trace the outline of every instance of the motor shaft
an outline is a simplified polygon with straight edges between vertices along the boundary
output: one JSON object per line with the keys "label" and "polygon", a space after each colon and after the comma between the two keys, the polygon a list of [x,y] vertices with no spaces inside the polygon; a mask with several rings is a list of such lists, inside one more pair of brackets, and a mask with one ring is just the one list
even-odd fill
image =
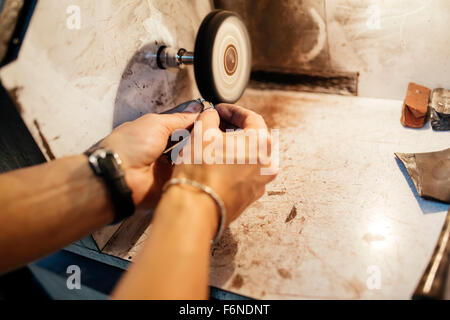
{"label": "motor shaft", "polygon": [[158,67],[162,69],[175,68],[180,68],[185,65],[189,65],[194,63],[194,53],[188,51],[184,49],[177,49],[169,47],[163,46],[159,48],[156,59],[157,59],[157,63]]}

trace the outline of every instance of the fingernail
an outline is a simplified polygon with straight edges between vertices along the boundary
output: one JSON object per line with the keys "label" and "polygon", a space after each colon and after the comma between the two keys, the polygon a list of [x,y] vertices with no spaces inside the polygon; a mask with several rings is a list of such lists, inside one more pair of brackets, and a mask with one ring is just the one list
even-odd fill
{"label": "fingernail", "polygon": [[198,113],[202,110],[203,106],[203,105],[197,102],[193,102],[187,106],[184,110],[183,113]]}

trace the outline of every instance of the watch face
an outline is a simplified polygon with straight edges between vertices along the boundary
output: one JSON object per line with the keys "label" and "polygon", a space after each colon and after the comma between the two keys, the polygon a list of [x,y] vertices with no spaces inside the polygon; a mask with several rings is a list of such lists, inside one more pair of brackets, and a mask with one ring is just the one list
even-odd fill
{"label": "watch face", "polygon": [[98,158],[99,167],[102,173],[102,174],[106,176],[106,178],[115,178],[120,176],[124,176],[124,174],[122,170],[121,169],[121,161],[118,155],[114,153],[111,151],[107,150],[104,157]]}
{"label": "watch face", "polygon": [[88,155],[88,160],[91,166],[94,170],[97,175],[101,175],[106,169],[107,171],[114,170],[120,170],[121,168],[122,162],[118,154],[110,150],[107,150],[103,148],[98,147],[87,151]]}
{"label": "watch face", "polygon": [[118,154],[117,153],[113,153],[113,155],[118,165],[121,166],[122,164],[122,162]]}

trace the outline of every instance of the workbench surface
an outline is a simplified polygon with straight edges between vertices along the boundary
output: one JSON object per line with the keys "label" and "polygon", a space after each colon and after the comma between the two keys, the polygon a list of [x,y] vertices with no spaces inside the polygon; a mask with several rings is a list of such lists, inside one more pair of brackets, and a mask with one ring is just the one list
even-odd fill
{"label": "workbench surface", "polygon": [[[249,90],[239,103],[261,113],[270,127],[279,129],[280,171],[277,179],[268,185],[266,194],[249,208],[230,226],[217,246],[212,249],[210,284],[215,287],[253,298],[272,299],[409,299],[431,255],[449,206],[419,198],[403,168],[395,158],[394,152],[416,153],[441,150],[449,147],[450,132],[433,132],[428,123],[424,129],[406,129],[399,123],[402,101],[339,96],[323,94]],[[136,235],[123,239],[115,246],[109,248],[104,252],[132,261],[150,230],[151,225],[130,250],[127,241],[135,239]],[[61,126],[61,138],[47,142],[49,148],[58,147],[78,141],[79,136],[67,134],[66,129]],[[50,120],[52,130],[57,130],[58,114],[46,114],[41,121],[44,128]],[[98,133],[93,132],[82,140],[86,144],[93,143]],[[45,113],[45,105],[34,105],[33,115],[39,117],[38,109]],[[25,114],[29,105],[21,104]],[[41,137],[32,130],[35,140]]]}

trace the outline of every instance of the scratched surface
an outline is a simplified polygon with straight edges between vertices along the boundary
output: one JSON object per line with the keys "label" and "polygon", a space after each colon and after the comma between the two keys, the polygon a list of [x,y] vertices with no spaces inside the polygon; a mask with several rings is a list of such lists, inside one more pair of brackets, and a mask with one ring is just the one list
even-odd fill
{"label": "scratched surface", "polygon": [[327,39],[325,5],[324,0],[305,0],[301,1],[293,0],[278,1],[264,0],[255,1],[247,0],[237,0],[233,1],[221,0],[214,1],[216,7],[239,12],[246,24],[252,41],[253,61],[253,70],[266,70],[326,71],[329,67],[329,56]]}

